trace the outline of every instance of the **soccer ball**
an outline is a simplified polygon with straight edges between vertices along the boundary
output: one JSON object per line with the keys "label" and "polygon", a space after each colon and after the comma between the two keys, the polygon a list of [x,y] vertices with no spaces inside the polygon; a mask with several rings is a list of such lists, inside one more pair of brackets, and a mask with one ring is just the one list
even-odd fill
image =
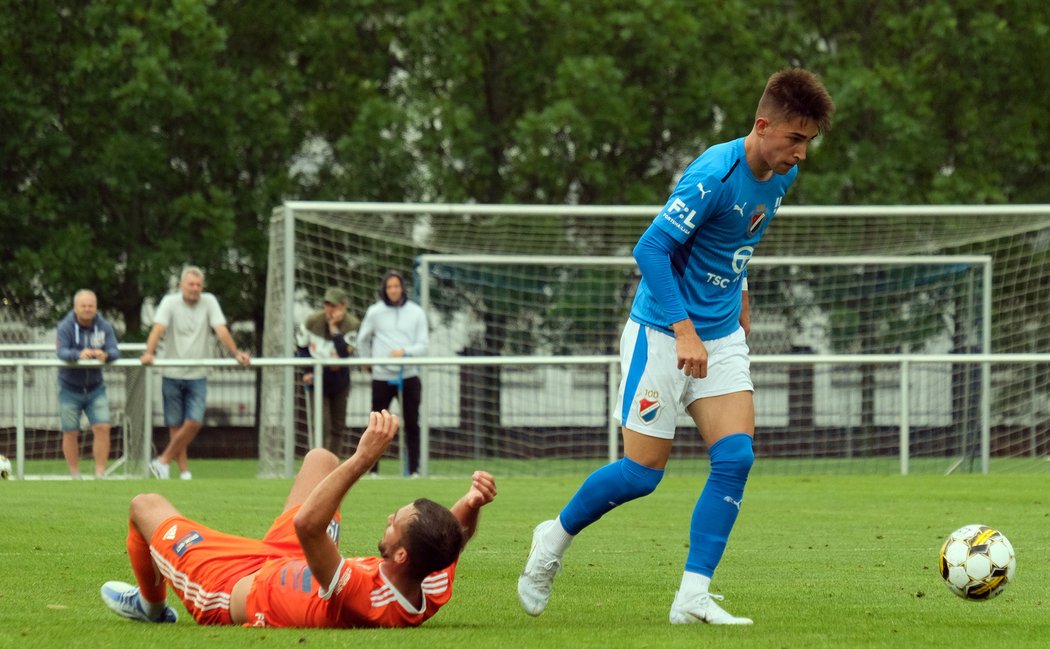
{"label": "soccer ball", "polygon": [[939,563],[940,573],[950,591],[961,598],[969,600],[986,600],[996,597],[1014,577],[1016,566],[1015,552],[1011,543],[1000,531],[985,525],[971,524],[954,531],[945,541],[940,550]]}
{"label": "soccer ball", "polygon": [[0,455],[0,479],[6,480],[10,478],[12,470],[12,465],[9,459],[2,455]]}

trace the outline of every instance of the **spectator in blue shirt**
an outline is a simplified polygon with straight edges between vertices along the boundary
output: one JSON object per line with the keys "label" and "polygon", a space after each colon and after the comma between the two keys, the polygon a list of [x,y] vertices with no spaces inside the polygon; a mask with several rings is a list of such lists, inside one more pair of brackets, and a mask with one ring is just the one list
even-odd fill
{"label": "spectator in blue shirt", "polygon": [[[63,432],[62,450],[71,475],[75,479],[80,479],[78,439],[82,414],[86,414],[94,435],[93,452],[96,480],[104,477],[110,450],[110,417],[107,392],[101,367],[61,367],[58,372],[61,428]],[[113,326],[97,313],[97,298],[94,292],[83,288],[75,294],[72,309],[58,325],[56,343],[58,359],[72,363],[94,360],[106,363],[119,359],[117,339]]]}

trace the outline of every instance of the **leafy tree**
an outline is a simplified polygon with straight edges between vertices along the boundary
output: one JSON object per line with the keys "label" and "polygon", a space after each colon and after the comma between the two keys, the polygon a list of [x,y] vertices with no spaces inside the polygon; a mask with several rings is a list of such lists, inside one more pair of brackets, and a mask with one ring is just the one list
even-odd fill
{"label": "leafy tree", "polygon": [[[692,2],[600,2],[584,13],[563,2],[512,0],[483,3],[458,0],[414,6],[400,18],[388,16],[394,35],[389,47],[396,60],[394,77],[382,89],[390,101],[374,100],[379,106],[402,106],[401,119],[388,119],[387,133],[400,133],[402,155],[393,157],[366,134],[351,147],[345,138],[334,148],[333,167],[354,169],[342,176],[355,186],[363,176],[379,187],[389,176],[412,178],[398,200],[501,203],[652,203],[662,200],[679,166],[720,135],[720,115],[734,107],[738,87],[749,86],[749,113],[762,80],[737,80],[721,62],[732,57],[734,46],[723,37],[745,13],[743,2],[719,3],[719,11],[699,12]],[[469,290],[450,290],[464,282],[449,282],[437,306],[449,314],[469,308],[485,326],[471,353],[494,354],[510,352],[509,341],[530,344],[528,337],[514,336],[518,323],[542,321],[546,278],[538,276],[517,286],[469,284]],[[609,229],[588,227],[562,219],[530,219],[531,241],[543,242],[537,252],[599,254],[613,246],[623,255],[622,239],[612,240]],[[495,430],[499,409],[497,368],[478,368],[477,400],[487,404],[492,420],[479,422],[481,429]],[[470,222],[480,232],[499,232],[514,217],[488,217]],[[446,231],[428,243],[430,250],[453,251],[462,242]],[[354,163],[362,150],[375,155],[367,166]],[[558,307],[549,322],[562,322],[565,309]],[[336,179],[327,190],[348,193]],[[611,285],[605,293],[618,294],[619,288]],[[406,168],[404,152],[413,159]]]}
{"label": "leafy tree", "polygon": [[[4,192],[0,209],[15,217],[4,224],[18,244],[4,250],[6,299],[43,323],[64,312],[75,289],[87,286],[98,292],[103,310],[121,313],[130,339],[141,335],[140,310],[145,297],[160,298],[181,266],[191,262],[206,268],[209,289],[217,293],[233,319],[261,318],[268,210],[288,191],[289,152],[304,138],[283,95],[296,84],[284,83],[285,59],[261,47],[281,43],[280,32],[291,18],[278,2],[264,18],[222,13],[208,2],[178,0],[148,8],[130,1],[87,4],[13,3],[0,19],[4,50],[2,81],[12,92],[3,105],[4,119],[25,137],[10,144],[1,164],[13,190]],[[244,29],[222,23],[225,18],[240,19]]]}
{"label": "leafy tree", "polygon": [[1050,136],[1039,126],[1047,117],[1037,72],[1030,72],[1029,62],[1050,60],[1050,17],[1039,3],[1030,1],[958,0],[951,2],[910,3],[902,0],[876,3],[782,2],[793,19],[784,21],[790,34],[783,42],[796,44],[798,57],[823,72],[838,106],[833,133],[809,162],[793,198],[811,204],[932,204],[1032,203],[1050,200],[1045,178],[1050,162],[1040,153],[1050,145]]}
{"label": "leafy tree", "polygon": [[[831,135],[818,141],[789,199],[792,204],[1049,203],[1046,112],[1038,64],[1050,59],[1050,17],[1035,0],[971,0],[863,3],[723,0],[596,0],[585,7],[559,0],[447,0],[435,3],[365,0],[245,3],[192,0],[24,3],[7,0],[0,11],[0,225],[0,305],[41,323],[53,321],[83,285],[97,290],[103,310],[120,312],[131,337],[141,336],[140,305],[166,292],[170,278],[184,262],[200,263],[231,318],[262,321],[269,212],[282,198],[507,203],[652,204],[662,202],[680,170],[709,144],[748,133],[761,84],[774,69],[799,64],[821,73],[839,106]],[[448,310],[474,306],[489,325],[478,347],[497,352],[496,334],[516,322],[542,322],[555,336],[577,312],[571,296],[554,294],[528,313],[483,293],[446,296]],[[626,255],[648,219],[593,226],[556,219],[534,224],[544,251]],[[1037,331],[1050,302],[1045,292],[1026,294],[1005,319],[1012,331]],[[427,250],[454,251],[457,233],[434,233]],[[496,232],[505,222],[491,217],[469,226]],[[404,242],[395,242],[362,264],[376,264]],[[613,281],[598,293],[623,296],[624,287]],[[544,281],[537,277],[522,293],[539,295]],[[1033,239],[1033,255],[1046,254]]]}

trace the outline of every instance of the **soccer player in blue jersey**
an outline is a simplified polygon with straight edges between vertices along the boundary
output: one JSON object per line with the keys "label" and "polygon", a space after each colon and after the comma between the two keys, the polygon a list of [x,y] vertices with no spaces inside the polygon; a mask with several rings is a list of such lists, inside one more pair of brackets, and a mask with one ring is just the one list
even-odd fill
{"label": "soccer player in blue jersey", "polygon": [[753,461],[754,409],[746,335],[750,326],[746,266],[797,173],[811,140],[830,128],[833,101],[817,75],[794,67],[771,75],[757,107],[753,128],[747,136],[711,147],[687,167],[663,208],[635,246],[634,254],[642,276],[621,341],[622,376],[615,416],[620,419],[625,457],[590,474],[556,519],[542,522],[534,530],[532,548],[518,583],[519,600],[527,614],[538,616],[545,609],[564,554],[576,535],[613,508],[653,492],[662,478],[671,450],[679,406],[689,413],[710,453],[710,473],[691,516],[688,551],[681,583],[670,609],[670,623],[751,624],[751,618],[733,616],[720,607],[709,586],[739,512],[745,485]]}

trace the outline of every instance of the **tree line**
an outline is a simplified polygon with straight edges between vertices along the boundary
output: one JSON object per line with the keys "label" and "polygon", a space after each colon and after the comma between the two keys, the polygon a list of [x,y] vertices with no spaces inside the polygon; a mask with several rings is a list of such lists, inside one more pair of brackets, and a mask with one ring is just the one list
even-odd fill
{"label": "tree line", "polygon": [[820,73],[837,103],[833,130],[815,146],[788,200],[794,204],[1050,203],[1045,62],[1050,60],[1050,14],[1035,0],[888,1],[602,0],[586,3],[540,0],[410,2],[406,0],[315,0],[309,2],[174,0],[85,3],[3,0],[0,15],[0,311],[2,316],[46,324],[68,309],[76,288],[95,289],[103,312],[122,315],[129,340],[142,339],[142,300],[166,293],[171,275],[187,261],[203,266],[230,319],[263,321],[268,217],[284,199],[512,203],[651,204],[663,202],[677,173],[707,145],[747,133],[765,77],[778,68],[801,65]]}

